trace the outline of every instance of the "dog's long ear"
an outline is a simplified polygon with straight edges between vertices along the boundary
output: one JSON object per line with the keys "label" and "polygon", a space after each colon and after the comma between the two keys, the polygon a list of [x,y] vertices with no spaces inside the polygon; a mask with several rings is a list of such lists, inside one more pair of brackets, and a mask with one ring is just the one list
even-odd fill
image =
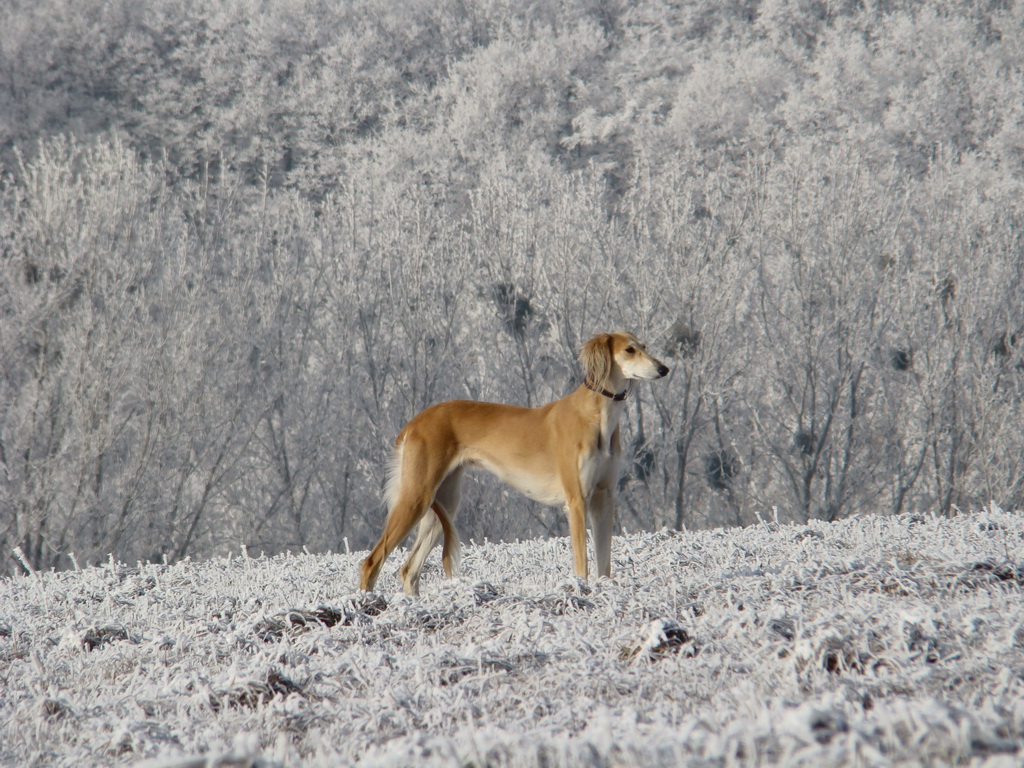
{"label": "dog's long ear", "polygon": [[602,387],[610,374],[612,366],[612,336],[606,333],[594,336],[584,344],[580,352],[579,357],[585,379],[598,387]]}

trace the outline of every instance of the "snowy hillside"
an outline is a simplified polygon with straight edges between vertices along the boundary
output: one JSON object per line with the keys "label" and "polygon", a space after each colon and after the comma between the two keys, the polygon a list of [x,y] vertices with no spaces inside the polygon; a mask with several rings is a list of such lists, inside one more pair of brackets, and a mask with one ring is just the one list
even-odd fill
{"label": "snowy hillside", "polygon": [[615,579],[587,586],[572,579],[566,539],[466,547],[461,580],[442,581],[435,553],[424,575],[421,598],[396,595],[400,552],[387,562],[379,596],[353,592],[360,554],[231,559],[133,567],[118,564],[0,580],[0,765],[292,766],[627,766],[757,766],[1018,765],[1024,752],[1024,518],[994,509],[953,518],[873,517],[804,526],[758,525],[739,530],[629,535],[614,539]]}

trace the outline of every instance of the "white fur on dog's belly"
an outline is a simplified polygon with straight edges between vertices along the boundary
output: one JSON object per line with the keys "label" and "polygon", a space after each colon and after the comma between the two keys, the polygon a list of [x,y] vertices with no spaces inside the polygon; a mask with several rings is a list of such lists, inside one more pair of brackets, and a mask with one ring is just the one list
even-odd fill
{"label": "white fur on dog's belly", "polygon": [[555,506],[561,506],[565,504],[565,499],[561,483],[554,472],[539,475],[518,471],[514,468],[498,466],[483,458],[477,458],[473,463],[483,468],[520,492],[529,497],[544,504]]}

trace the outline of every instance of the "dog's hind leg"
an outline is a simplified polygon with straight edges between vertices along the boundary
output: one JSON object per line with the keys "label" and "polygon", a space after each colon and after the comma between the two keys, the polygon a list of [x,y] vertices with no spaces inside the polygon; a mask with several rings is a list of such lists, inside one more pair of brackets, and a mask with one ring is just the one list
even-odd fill
{"label": "dog's hind leg", "polygon": [[399,575],[403,585],[403,589],[406,594],[413,595],[419,595],[419,586],[420,572],[427,557],[442,535],[442,527],[438,515],[429,513],[424,515],[419,524],[417,535],[408,557],[399,570]]}
{"label": "dog's hind leg", "polygon": [[434,514],[424,516],[420,523],[416,539],[409,556],[399,572],[405,593],[413,595],[418,594],[420,573],[427,557],[443,534],[444,540],[442,563],[448,577],[454,576],[458,569],[460,550],[459,537],[451,519],[457,511],[460,498],[460,489],[462,469],[457,467],[442,482],[436,492],[431,507]]}
{"label": "dog's hind leg", "polygon": [[388,493],[393,497],[393,506],[390,510],[382,535],[361,566],[360,579],[360,589],[369,591],[373,589],[384,561],[423,516],[429,506],[434,502],[435,492],[446,474],[450,457],[434,457],[426,450],[424,444],[410,436],[399,449],[401,453],[397,469],[397,487]]}
{"label": "dog's hind leg", "polygon": [[444,534],[444,542],[442,554],[442,564],[449,579],[457,575],[461,561],[461,544],[459,536],[454,524],[454,519],[459,507],[461,496],[461,485],[463,470],[461,466],[453,470],[440,485],[435,495],[435,501],[432,507],[442,527]]}

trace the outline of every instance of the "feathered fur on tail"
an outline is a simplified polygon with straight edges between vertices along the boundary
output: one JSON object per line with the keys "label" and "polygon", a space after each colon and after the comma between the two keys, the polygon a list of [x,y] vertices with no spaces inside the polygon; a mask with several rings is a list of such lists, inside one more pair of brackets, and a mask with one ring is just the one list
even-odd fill
{"label": "feathered fur on tail", "polygon": [[394,447],[392,454],[388,462],[385,475],[385,481],[384,498],[389,515],[396,505],[401,485],[402,465],[402,461],[404,450],[404,440]]}

